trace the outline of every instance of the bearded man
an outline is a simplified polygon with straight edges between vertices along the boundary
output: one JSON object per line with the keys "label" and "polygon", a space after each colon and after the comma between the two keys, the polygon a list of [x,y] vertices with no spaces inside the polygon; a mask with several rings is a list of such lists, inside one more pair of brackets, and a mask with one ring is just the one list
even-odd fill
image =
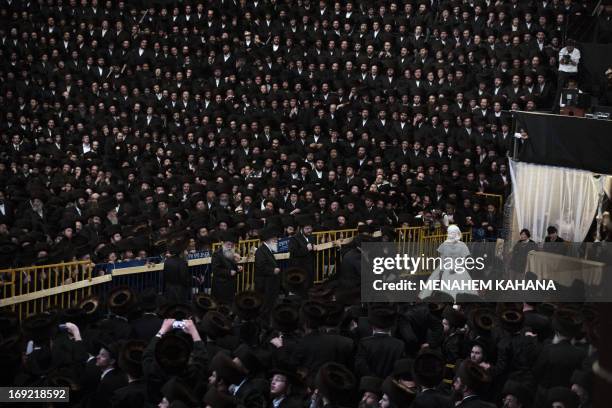
{"label": "bearded man", "polygon": [[235,247],[237,240],[237,236],[230,231],[225,231],[221,237],[222,244],[221,248],[214,252],[211,262],[212,270],[212,295],[218,302],[232,305],[236,289],[237,276],[244,269],[237,263],[241,257],[235,251]]}

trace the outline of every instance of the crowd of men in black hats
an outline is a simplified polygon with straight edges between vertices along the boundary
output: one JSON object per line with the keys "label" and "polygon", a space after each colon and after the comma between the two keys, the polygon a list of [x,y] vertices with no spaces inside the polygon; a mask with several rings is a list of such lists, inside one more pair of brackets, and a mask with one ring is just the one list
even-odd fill
{"label": "crowd of men in black hats", "polygon": [[361,304],[352,292],[320,284],[306,290],[307,273],[302,268],[287,269],[286,294],[266,310],[267,298],[259,291],[245,291],[237,294],[232,304],[223,304],[207,294],[197,294],[190,303],[170,301],[152,289],[136,294],[127,287],[115,287],[106,298],[90,296],[71,308],[45,312],[27,318],[20,325],[16,315],[4,310],[0,316],[0,353],[3,368],[0,375],[2,385],[69,387],[71,406],[84,407],[286,407],[433,408],[437,407],[580,408],[591,407],[594,362],[601,344],[596,312],[591,306],[563,304],[466,303],[436,292],[426,302],[414,304]]}
{"label": "crowd of men in black hats", "polygon": [[231,229],[242,238],[254,237],[260,227],[273,225],[284,231],[296,226],[295,214],[316,216],[316,229],[346,229],[361,221],[382,225],[430,225],[446,221],[474,231],[479,238],[495,238],[501,225],[499,201],[483,201],[476,193],[507,194],[511,184],[505,159],[513,137],[508,109],[547,110],[558,104],[559,73],[559,56],[575,55],[561,65],[579,69],[579,51],[564,46],[566,21],[585,14],[590,2],[560,1],[401,1],[366,2],[258,1],[209,3],[196,1],[111,2],[49,1],[36,2],[3,1],[0,31],[1,63],[0,232],[2,264],[23,266],[81,259],[108,262],[153,257],[164,253],[168,243],[187,230],[192,251],[202,250],[217,240],[219,231]]}
{"label": "crowd of men in black hats", "polygon": [[[593,309],[579,305],[464,304],[459,307],[439,293],[428,303],[397,305],[361,305],[352,285],[358,277],[359,244],[376,230],[389,237],[391,227],[456,225],[480,239],[495,239],[502,225],[498,201],[481,201],[477,192],[507,195],[511,184],[506,161],[514,137],[508,110],[551,110],[559,104],[560,53],[578,55],[565,39],[567,20],[588,12],[590,3],[569,0],[385,1],[149,1],[45,0],[34,2],[0,1],[0,138],[0,267],[11,267],[89,259],[103,263],[166,256],[165,295],[118,288],[107,296],[86,298],[77,307],[38,314],[21,323],[7,311],[0,317],[2,384],[69,386],[73,405],[88,407],[235,407],[490,407],[588,407],[597,340]],[[359,226],[361,236],[344,255],[339,283],[315,286],[309,230],[340,230]],[[188,304],[191,277],[181,253],[209,250],[215,241],[224,244],[213,256],[212,297],[200,293]],[[241,272],[232,248],[237,239],[261,237],[264,242],[255,256],[255,290],[235,295],[235,275]],[[281,271],[273,256],[277,236],[294,235],[290,247],[293,269]],[[579,59],[565,57],[562,65],[579,67]]]}

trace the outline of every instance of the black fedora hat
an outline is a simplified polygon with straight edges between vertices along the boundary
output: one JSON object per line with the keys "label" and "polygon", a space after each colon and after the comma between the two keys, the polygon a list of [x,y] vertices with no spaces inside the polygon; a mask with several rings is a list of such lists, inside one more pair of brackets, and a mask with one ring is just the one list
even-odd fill
{"label": "black fedora hat", "polygon": [[59,316],[59,322],[65,323],[70,322],[75,324],[81,328],[86,319],[86,313],[82,308],[78,307],[71,307],[60,311]]}
{"label": "black fedora hat", "polygon": [[200,318],[205,315],[209,311],[217,309],[217,303],[215,299],[211,296],[207,294],[203,293],[197,293],[193,298],[192,302],[195,314]]}
{"label": "black fedora hat", "polygon": [[297,306],[290,304],[279,304],[274,307],[271,314],[273,326],[278,330],[285,333],[289,333],[295,331],[299,326],[299,310]]}
{"label": "black fedora hat", "polygon": [[552,406],[553,403],[558,402],[562,403],[565,408],[578,408],[580,403],[578,395],[573,392],[570,388],[562,386],[557,386],[549,389],[547,393],[547,398],[548,406]]}
{"label": "black fedora hat", "polygon": [[447,320],[450,326],[456,328],[461,328],[466,325],[467,320],[463,312],[460,311],[453,308],[453,307],[449,305],[443,310],[442,317]]}
{"label": "black fedora hat", "polygon": [[244,291],[236,294],[234,301],[235,311],[238,316],[244,320],[250,320],[256,318],[259,314],[264,302],[264,299],[262,294],[256,291]]}
{"label": "black fedora hat", "polygon": [[135,295],[129,287],[125,286],[120,286],[112,289],[109,295],[108,300],[108,307],[111,312],[118,315],[124,315],[128,313],[135,303]]}
{"label": "black fedora hat", "polygon": [[515,333],[521,329],[523,325],[524,317],[523,313],[521,311],[512,309],[508,309],[501,312],[500,317],[501,326],[506,330],[511,333]]}
{"label": "black fedora hat", "polygon": [[231,306],[226,304],[219,303],[218,302],[216,311],[224,315],[227,319],[232,320],[234,317],[234,312]]}
{"label": "black fedora hat", "polygon": [[548,317],[552,317],[557,307],[554,303],[545,302],[538,304],[536,307],[536,311],[539,313]]}
{"label": "black fedora hat", "polygon": [[161,312],[162,318],[169,318],[177,320],[184,320],[189,318],[192,314],[192,309],[190,305],[186,303],[178,302],[180,303],[171,303],[165,306]]}
{"label": "black fedora hat", "polygon": [[298,372],[297,367],[288,361],[282,359],[278,359],[275,365],[268,372],[268,378],[278,374],[285,376],[288,382],[293,385],[303,385],[305,378]]}
{"label": "black fedora hat", "polygon": [[192,407],[198,406],[198,401],[191,389],[177,377],[173,377],[164,384],[161,389],[162,394],[170,404],[173,407],[179,406]]}
{"label": "black fedora hat", "polygon": [[496,316],[493,310],[489,308],[479,307],[475,307],[469,315],[469,324],[472,329],[479,334],[483,335],[491,332],[495,324]]}
{"label": "black fedora hat", "polygon": [[348,287],[339,287],[334,290],[334,297],[337,302],[347,306],[355,305],[361,303],[361,291],[359,287],[354,288]]}
{"label": "black fedora hat", "polygon": [[209,369],[216,372],[217,379],[222,379],[227,385],[232,384],[239,384],[246,375],[245,371],[238,366],[227,353],[223,351],[219,351],[213,358],[210,363]]}
{"label": "black fedora hat", "polygon": [[18,252],[20,248],[19,247],[18,245],[10,241],[5,241],[1,243],[0,244],[0,259],[2,259],[5,257],[9,257],[14,256],[14,254]]}
{"label": "black fedora hat", "polygon": [[345,312],[344,305],[340,303],[335,301],[325,303],[326,312],[324,325],[328,327],[336,327],[340,325],[343,321],[345,317]]}
{"label": "black fedora hat", "polygon": [[307,326],[314,329],[319,327],[325,324],[325,320],[327,311],[324,303],[318,301],[310,300],[304,302],[301,307],[301,314],[303,319]]}
{"label": "black fedora hat", "polygon": [[413,391],[406,387],[398,381],[389,376],[384,381],[382,385],[382,390],[383,394],[387,395],[390,401],[393,406],[402,407],[407,407],[411,405],[416,395]]}
{"label": "black fedora hat", "polygon": [[394,362],[392,374],[395,379],[410,380],[414,380],[414,360],[410,358],[402,358]]}
{"label": "black fedora hat", "polygon": [[308,290],[308,298],[317,301],[327,301],[331,300],[333,296],[333,292],[332,288],[328,285],[324,284],[316,284]]}
{"label": "black fedora hat", "polygon": [[222,392],[217,389],[217,387],[212,386],[208,390],[204,396],[203,400],[206,406],[217,408],[232,408],[237,406],[237,400],[232,396]]}
{"label": "black fedora hat", "polygon": [[22,324],[22,328],[26,337],[37,342],[43,342],[50,339],[56,331],[56,323],[57,321],[56,316],[48,313],[41,313],[28,317]]}
{"label": "black fedora hat", "polygon": [[235,349],[233,353],[235,358],[239,359],[243,367],[248,371],[250,375],[257,373],[263,368],[263,364],[261,360],[255,353],[253,349],[246,344],[243,343]]}
{"label": "black fedora hat", "polygon": [[155,358],[160,367],[167,373],[171,375],[180,374],[186,368],[192,349],[192,342],[184,336],[177,333],[168,333],[161,338],[157,343],[155,347]]}
{"label": "black fedora hat", "polygon": [[567,308],[558,308],[553,315],[552,323],[554,330],[558,332],[561,335],[568,338],[574,338],[581,332],[583,321],[583,319],[579,312],[575,310]]}
{"label": "black fedora hat", "polygon": [[523,406],[527,406],[530,402],[530,392],[528,388],[523,384],[515,380],[509,379],[511,380],[507,380],[503,387],[502,392],[502,396],[513,395]]}
{"label": "black fedora hat", "polygon": [[382,385],[383,381],[381,378],[372,376],[364,376],[360,378],[359,388],[359,392],[362,394],[368,392],[375,394],[378,398],[382,398]]}
{"label": "black fedora hat", "polygon": [[142,366],[143,354],[147,345],[144,341],[136,340],[128,340],[123,345],[119,354],[118,364],[121,369],[131,377],[135,379],[143,377],[143,370]]}
{"label": "black fedora hat", "polygon": [[158,295],[157,290],[153,288],[147,288],[138,294],[138,306],[141,311],[148,312],[153,312],[157,309]]}
{"label": "black fedora hat", "polygon": [[98,319],[101,314],[101,309],[102,309],[100,300],[97,295],[90,295],[79,302],[77,306],[84,311],[84,321],[86,324],[90,324],[94,322]]}
{"label": "black fedora hat", "polygon": [[266,241],[274,238],[278,238],[279,234],[277,228],[273,226],[269,226],[260,230],[258,235],[261,241]]}
{"label": "black fedora hat", "polygon": [[456,373],[456,377],[460,378],[461,382],[469,388],[473,392],[477,394],[482,394],[491,382],[491,378],[487,372],[478,364],[470,360],[464,360],[458,368]]}
{"label": "black fedora hat", "polygon": [[113,336],[107,332],[101,332],[99,336],[92,340],[95,348],[99,351],[102,349],[106,350],[112,359],[118,360],[121,343],[114,340]]}
{"label": "black fedora hat", "polygon": [[416,357],[414,361],[413,371],[416,380],[418,384],[428,388],[432,388],[435,387],[441,383],[444,377],[445,361],[441,354],[433,350],[424,349]]}
{"label": "black fedora hat", "polygon": [[368,313],[368,320],[372,326],[381,329],[389,329],[395,324],[397,316],[396,310],[390,306],[371,306]]}
{"label": "black fedora hat", "polygon": [[82,388],[78,378],[69,370],[60,368],[52,371],[46,378],[46,385],[53,387],[66,387],[69,389],[70,397],[73,401],[76,393],[80,392]]}
{"label": "black fedora hat", "polygon": [[291,292],[299,294],[305,289],[305,284],[307,277],[307,272],[301,268],[293,267],[287,269],[284,273],[284,281],[286,289]]}
{"label": "black fedora hat", "polygon": [[202,330],[209,338],[216,339],[225,335],[229,334],[231,331],[231,325],[228,319],[221,313],[215,310],[211,310],[204,315],[202,319],[198,324],[198,329]]}
{"label": "black fedora hat", "polygon": [[333,362],[328,362],[321,366],[315,378],[315,384],[320,393],[333,404],[345,404],[350,403],[354,396],[354,392],[357,386],[355,377],[351,371],[345,366],[341,364]]}

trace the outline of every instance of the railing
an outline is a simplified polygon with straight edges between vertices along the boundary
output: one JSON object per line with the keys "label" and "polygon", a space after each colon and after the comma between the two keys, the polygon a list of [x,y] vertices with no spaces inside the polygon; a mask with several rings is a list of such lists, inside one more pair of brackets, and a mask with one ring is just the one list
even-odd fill
{"label": "railing", "polygon": [[94,264],[88,261],[76,262],[0,270],[0,280],[2,287],[2,299],[0,299],[0,306],[13,306],[20,316],[27,316],[44,310],[69,307],[75,304],[92,293],[92,285],[112,280],[110,276],[97,278],[93,276]]}
{"label": "railing", "polygon": [[495,204],[497,211],[503,211],[503,203],[504,199],[503,195],[487,193],[478,192],[477,195],[485,198],[495,202]]}
{"label": "railing", "polygon": [[[421,241],[419,243],[421,246],[419,254],[425,257],[434,257],[438,255],[437,252],[438,247],[446,240],[447,236],[443,234],[437,235],[423,236]],[[471,241],[472,237],[471,231],[462,233],[462,241],[466,242]],[[425,270],[420,274],[430,274],[434,270]]]}
{"label": "railing", "polygon": [[[75,306],[83,299],[89,296],[96,295],[103,299],[112,286],[127,285],[137,292],[149,287],[154,287],[161,291],[163,287],[163,262],[153,263],[143,261],[144,265],[128,266],[124,264],[103,264],[95,265],[90,262],[78,262],[0,270],[0,308],[10,307],[22,318],[44,310]],[[341,248],[349,244],[358,233],[357,229],[314,232],[315,250],[315,280],[321,283],[337,271],[341,254]],[[446,239],[446,235],[439,229],[431,229],[419,227],[395,228],[395,241],[398,251],[423,256],[434,256],[439,245]],[[239,241],[236,250],[241,257],[239,262],[243,267],[243,273],[238,275],[237,292],[254,288],[254,252],[261,243],[258,239]],[[187,260],[193,276],[201,277],[202,282],[196,290],[209,291],[212,278],[211,256]],[[285,268],[290,254],[286,252],[274,254],[280,264],[281,270]],[[465,241],[471,241],[471,232],[467,232],[462,234]],[[221,244],[215,242],[211,250],[216,251]]]}
{"label": "railing", "polygon": [[[255,269],[254,258],[254,254],[260,243],[260,239],[253,239],[249,240],[239,241],[235,251],[242,257],[241,261],[244,270],[237,277],[237,291],[240,292],[246,290],[254,289],[254,275]],[[214,243],[212,247],[213,252],[217,250],[221,247],[221,243]],[[210,280],[214,278],[212,270],[210,272]]]}
{"label": "railing", "polygon": [[314,232],[313,235],[315,239],[316,246],[315,263],[315,282],[321,282],[336,272],[338,264],[339,250],[341,246],[350,242],[358,233],[356,229],[345,229],[347,230],[330,231]]}

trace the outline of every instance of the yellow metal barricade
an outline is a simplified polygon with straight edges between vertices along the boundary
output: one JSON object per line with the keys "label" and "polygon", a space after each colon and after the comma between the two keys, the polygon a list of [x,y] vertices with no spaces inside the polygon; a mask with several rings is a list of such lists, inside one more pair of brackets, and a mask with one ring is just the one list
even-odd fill
{"label": "yellow metal barricade", "polygon": [[[113,275],[93,276],[94,265],[88,261],[0,270],[0,308],[9,308],[17,312],[21,318],[50,309],[63,309],[73,306],[92,293],[92,287],[97,284],[112,281]],[[353,238],[358,235],[357,229],[313,232],[313,237],[316,244],[315,264],[316,282],[322,282],[336,272],[341,247],[350,243]],[[416,256],[432,257],[437,255],[437,248],[446,238],[446,234],[440,229],[433,229],[421,227],[396,228],[396,242],[398,251]],[[261,242],[257,239],[239,241],[235,250],[241,257],[240,263],[243,267],[243,272],[238,276],[237,285],[238,292],[254,288],[254,279],[255,273],[254,254]],[[189,261],[192,266],[210,264],[210,258],[204,258]],[[275,254],[278,260],[288,260],[290,253]],[[471,241],[472,236],[471,232],[463,232],[462,237],[463,241]],[[220,248],[221,243],[215,243],[212,248],[214,252]],[[136,272],[122,270],[122,275]],[[138,273],[148,273],[139,269]]]}
{"label": "yellow metal barricade", "polygon": [[[444,234],[439,234],[437,235],[428,235],[422,236],[421,240],[420,255],[424,257],[437,257],[438,253],[437,251],[439,246],[446,240],[447,236]],[[462,241],[467,242],[471,241],[472,235],[471,231],[467,232],[462,232]],[[433,270],[428,270],[424,272],[430,273],[434,271]]]}
{"label": "yellow metal barricade", "polygon": [[[254,288],[254,275],[255,271],[254,256],[255,252],[260,244],[260,239],[252,239],[250,240],[242,240],[238,242],[235,248],[237,254],[238,254],[243,258],[240,263],[243,267],[243,271],[237,277],[236,287],[237,293]],[[214,243],[212,247],[213,253],[220,248],[222,244],[220,243]],[[211,279],[214,279],[214,270],[211,269]]]}
{"label": "yellow metal barricade", "polygon": [[47,310],[56,308],[63,309],[73,306],[81,300],[91,294],[91,283],[94,264],[89,261],[75,262],[0,270],[0,275],[2,279],[2,297],[0,301],[0,308],[9,308],[17,313],[22,318]]}
{"label": "yellow metal barricade", "polygon": [[503,195],[487,193],[484,193],[478,192],[477,195],[483,197],[487,200],[493,202],[496,207],[497,211],[501,211],[503,206]]}
{"label": "yellow metal barricade", "polygon": [[313,232],[313,235],[317,249],[315,256],[315,282],[322,282],[336,272],[340,250],[341,241],[354,238],[358,233],[357,229],[344,229],[346,230],[323,231]]}

